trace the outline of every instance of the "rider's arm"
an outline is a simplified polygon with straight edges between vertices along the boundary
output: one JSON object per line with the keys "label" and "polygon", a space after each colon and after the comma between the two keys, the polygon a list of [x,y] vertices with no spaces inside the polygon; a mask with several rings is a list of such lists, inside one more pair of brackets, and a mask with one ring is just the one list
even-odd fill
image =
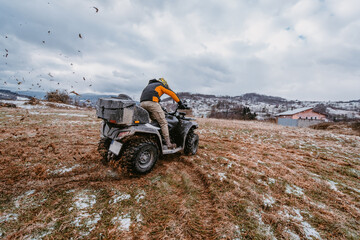
{"label": "rider's arm", "polygon": [[159,94],[159,96],[163,95],[161,94],[164,93],[170,96],[174,101],[179,102],[180,100],[174,92],[170,89],[166,88],[163,86],[158,86],[157,88],[156,86],[155,92],[156,90]]}

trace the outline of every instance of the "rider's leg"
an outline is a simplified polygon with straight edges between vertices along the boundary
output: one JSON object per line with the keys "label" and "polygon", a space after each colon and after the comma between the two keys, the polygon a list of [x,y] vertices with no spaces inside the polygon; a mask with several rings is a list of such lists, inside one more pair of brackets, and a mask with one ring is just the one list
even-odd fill
{"label": "rider's leg", "polygon": [[175,148],[176,146],[176,144],[172,144],[170,140],[169,132],[168,128],[168,124],[166,120],[164,112],[161,108],[160,104],[155,102],[149,101],[145,101],[141,103],[140,106],[147,110],[150,114],[150,118],[156,120],[159,124],[161,129],[162,135],[163,135],[166,142],[166,144],[168,147],[169,148]]}

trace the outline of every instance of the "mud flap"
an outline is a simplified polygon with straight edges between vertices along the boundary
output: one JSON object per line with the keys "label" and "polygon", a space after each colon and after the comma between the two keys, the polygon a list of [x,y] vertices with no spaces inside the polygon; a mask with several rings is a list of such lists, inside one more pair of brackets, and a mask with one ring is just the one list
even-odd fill
{"label": "mud flap", "polygon": [[123,144],[117,141],[113,140],[112,141],[110,145],[109,150],[110,151],[116,155],[119,155],[121,148]]}

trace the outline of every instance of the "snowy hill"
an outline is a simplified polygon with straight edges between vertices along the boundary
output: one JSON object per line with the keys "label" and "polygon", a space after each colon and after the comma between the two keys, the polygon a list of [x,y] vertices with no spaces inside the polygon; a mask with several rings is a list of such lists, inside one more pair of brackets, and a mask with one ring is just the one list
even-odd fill
{"label": "snowy hill", "polygon": [[[179,93],[178,96],[192,108],[193,115],[197,117],[208,117],[212,110],[220,112],[228,111],[232,109],[236,109],[240,107],[249,107],[251,111],[257,113],[257,119],[262,120],[272,118],[278,113],[298,108],[307,107],[314,107],[319,112],[326,114],[331,119],[360,119],[360,100],[348,101],[326,101],[328,102],[320,101],[309,101],[287,100],[283,98],[271,96],[262,95],[254,93],[249,93],[239,96],[232,97],[230,96],[221,96],[197,94],[186,93]],[[173,104],[172,98],[167,98],[162,101],[165,106],[169,106]]]}

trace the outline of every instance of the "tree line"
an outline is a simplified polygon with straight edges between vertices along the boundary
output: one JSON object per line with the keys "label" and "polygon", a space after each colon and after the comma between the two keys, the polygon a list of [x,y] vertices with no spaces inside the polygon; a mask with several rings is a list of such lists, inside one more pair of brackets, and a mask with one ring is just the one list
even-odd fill
{"label": "tree line", "polygon": [[251,111],[249,107],[239,106],[222,110],[220,111],[214,106],[211,111],[209,116],[207,117],[211,118],[226,119],[246,120],[255,120],[257,115],[256,115],[255,111],[253,114]]}

